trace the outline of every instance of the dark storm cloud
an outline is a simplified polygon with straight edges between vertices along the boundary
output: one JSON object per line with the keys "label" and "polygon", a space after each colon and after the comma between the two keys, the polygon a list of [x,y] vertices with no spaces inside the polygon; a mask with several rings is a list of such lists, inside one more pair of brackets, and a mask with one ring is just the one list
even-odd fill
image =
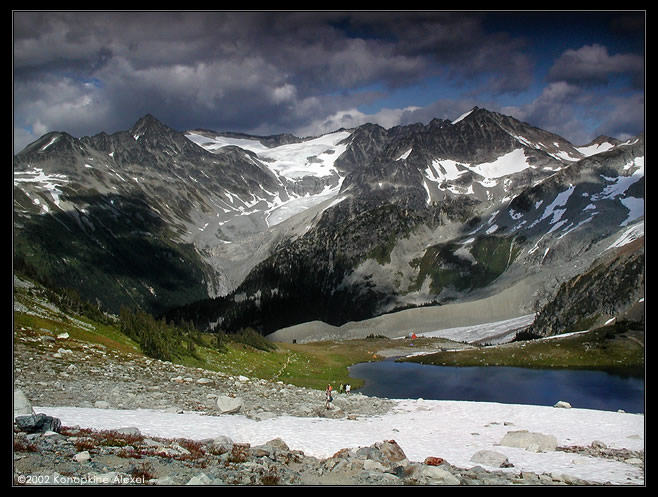
{"label": "dark storm cloud", "polygon": [[636,54],[610,54],[605,46],[595,44],[581,47],[577,50],[566,50],[551,69],[548,75],[548,81],[564,81],[582,86],[602,85],[607,84],[620,74],[625,76],[635,88],[643,88],[644,78],[644,57]]}
{"label": "dark storm cloud", "polygon": [[[177,117],[176,122],[185,122],[184,114],[195,113],[199,124],[233,125],[244,128],[261,126],[268,121],[273,127],[287,112],[286,125],[302,122],[318,111],[330,112],[341,107],[337,98],[326,98],[326,94],[345,95],[345,100],[354,100],[345,91],[385,78],[401,78],[422,73],[424,64],[419,58],[397,54],[391,43],[347,37],[331,24],[333,15],[241,13],[15,13],[14,75],[17,91],[16,110],[31,108],[36,117],[35,101],[24,105],[21,97],[29,90],[38,92],[44,110],[53,107],[82,112],[82,102],[89,102],[91,90],[87,83],[94,81],[98,89],[92,98],[98,111],[111,114],[98,117],[118,125],[120,116],[125,116],[123,125],[145,112]],[[47,118],[57,125],[52,110]],[[54,91],[65,85],[67,92]]]}
{"label": "dark storm cloud", "polygon": [[[518,36],[510,30],[493,28],[487,13],[466,12],[13,12],[14,50],[13,54],[15,143],[24,145],[45,131],[56,129],[82,135],[128,128],[141,116],[149,112],[173,127],[182,130],[194,127],[264,133],[329,131],[324,126],[361,124],[367,120],[393,125],[437,111],[461,111],[465,105],[482,104],[482,96],[517,95],[532,88],[537,63],[528,34]],[[637,71],[638,60],[631,52],[623,56],[601,52],[599,74],[586,64],[588,51],[580,44],[562,55],[553,67],[551,83],[602,80],[617,69]],[[413,85],[423,86],[430,77],[435,103],[397,102],[390,108],[364,114],[357,109]],[[570,65],[579,68],[578,74],[568,71]]]}

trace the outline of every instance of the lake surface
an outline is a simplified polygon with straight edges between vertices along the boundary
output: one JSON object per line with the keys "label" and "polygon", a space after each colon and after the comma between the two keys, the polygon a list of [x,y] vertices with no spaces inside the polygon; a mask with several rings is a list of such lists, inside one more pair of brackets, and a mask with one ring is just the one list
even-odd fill
{"label": "lake surface", "polygon": [[507,367],[446,367],[386,360],[378,362],[362,363],[350,367],[350,377],[364,379],[366,383],[359,391],[363,394],[396,399],[417,398],[432,400],[458,400],[553,406],[558,401],[570,402],[571,407],[613,411],[621,409],[630,413],[644,413],[644,377],[609,373],[604,371],[555,369],[538,369]]}

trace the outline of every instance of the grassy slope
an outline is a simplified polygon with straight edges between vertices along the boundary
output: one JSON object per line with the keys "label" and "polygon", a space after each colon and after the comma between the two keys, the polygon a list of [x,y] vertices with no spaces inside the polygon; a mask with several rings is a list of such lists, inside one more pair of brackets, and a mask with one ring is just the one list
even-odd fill
{"label": "grassy slope", "polygon": [[[195,351],[190,351],[183,347],[180,353],[174,357],[173,362],[187,366],[222,372],[231,375],[240,375],[271,380],[278,380],[299,386],[324,389],[327,383],[347,382],[349,377],[347,368],[353,364],[373,359],[373,345],[371,340],[358,340],[347,342],[318,343],[306,345],[288,344],[278,344],[270,350],[263,350],[241,343],[228,340],[221,349],[213,345],[215,339],[214,335],[202,335],[200,341],[195,342]],[[102,345],[113,351],[128,354],[141,354],[139,345],[121,332],[116,324],[110,321],[105,323],[63,311],[47,300],[45,292],[38,286],[18,284],[14,286],[14,299],[16,303],[13,319],[14,336],[28,336],[35,338],[42,336],[54,337],[66,332],[71,339]],[[362,383],[357,380],[350,380],[355,389]],[[33,346],[41,346],[42,340],[32,340]]]}
{"label": "grassy slope", "polygon": [[644,368],[645,349],[644,344],[644,331],[642,327],[629,323],[619,323],[585,332],[553,337],[549,339],[533,340],[455,352],[441,352],[407,360],[427,364],[451,366],[503,366],[553,368],[581,368],[602,369],[625,368]]}
{"label": "grassy slope", "polygon": [[[337,384],[349,381],[356,390],[364,383],[349,376],[348,367],[356,363],[382,359],[377,353],[386,349],[399,349],[401,341],[382,338],[300,344],[278,344],[270,350],[261,350],[245,344],[228,341],[221,350],[213,345],[213,335],[203,335],[195,345],[195,350],[178,354],[172,362],[225,373],[279,381],[309,388],[324,389],[327,383]],[[644,367],[644,330],[617,325],[575,335],[544,340],[522,342],[493,347],[473,347],[457,352],[443,352],[407,359],[428,364],[451,365],[503,365],[529,367],[579,367],[600,368],[623,367]],[[28,308],[29,312],[14,311],[14,334],[38,336],[66,333],[74,340],[102,344],[113,351],[129,354],[142,354],[137,344],[119,331],[118,327],[111,323],[102,323],[61,311],[46,301],[38,289],[29,290],[17,285],[14,290],[15,301]],[[428,338],[429,342],[424,345],[436,348],[436,344]],[[34,340],[35,346],[42,341]],[[419,347],[425,342],[418,340]]]}

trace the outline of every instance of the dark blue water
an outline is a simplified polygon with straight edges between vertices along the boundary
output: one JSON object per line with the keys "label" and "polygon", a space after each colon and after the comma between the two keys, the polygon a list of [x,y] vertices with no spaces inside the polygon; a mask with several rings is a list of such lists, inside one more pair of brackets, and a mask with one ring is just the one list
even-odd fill
{"label": "dark blue water", "polygon": [[582,408],[613,411],[621,409],[630,413],[644,413],[644,376],[613,374],[603,371],[559,369],[536,369],[509,367],[445,367],[387,360],[379,362],[362,363],[350,367],[350,377],[364,379],[366,383],[358,392],[368,395],[397,399],[418,398],[434,400],[450,400],[475,401],[552,406],[560,400],[569,402],[574,408]]}

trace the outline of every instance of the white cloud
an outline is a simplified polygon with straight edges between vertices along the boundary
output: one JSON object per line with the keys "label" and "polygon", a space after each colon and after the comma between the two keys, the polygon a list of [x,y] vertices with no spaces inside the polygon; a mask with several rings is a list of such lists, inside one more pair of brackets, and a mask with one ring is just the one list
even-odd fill
{"label": "white cloud", "polygon": [[368,123],[377,124],[385,128],[389,128],[401,124],[403,116],[407,113],[419,109],[418,107],[407,107],[400,109],[384,109],[372,114],[367,114],[362,112],[355,108],[341,110],[323,118],[314,121],[298,129],[297,134],[301,136],[313,136],[331,132],[341,128],[353,128]]}

